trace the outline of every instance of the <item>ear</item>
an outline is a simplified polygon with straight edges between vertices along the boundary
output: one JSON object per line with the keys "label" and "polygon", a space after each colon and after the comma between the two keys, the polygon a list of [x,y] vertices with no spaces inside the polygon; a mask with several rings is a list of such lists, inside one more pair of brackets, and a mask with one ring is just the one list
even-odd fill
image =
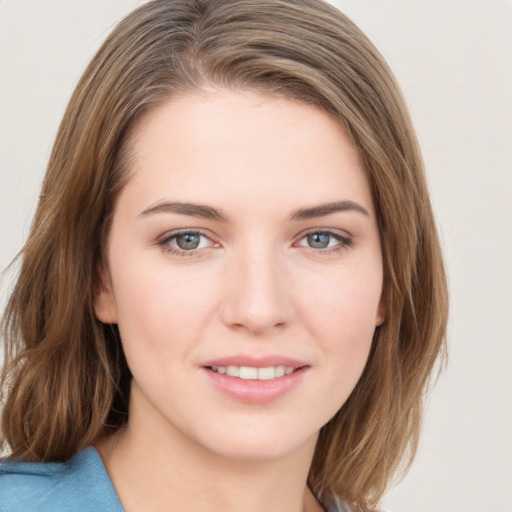
{"label": "ear", "polygon": [[117,323],[117,310],[114,296],[112,290],[110,279],[102,267],[100,266],[98,269],[93,289],[93,304],[96,317],[102,322],[106,324],[113,324]]}
{"label": "ear", "polygon": [[382,293],[379,303],[376,316],[375,323],[376,327],[378,327],[382,325],[385,321],[387,316],[387,303]]}

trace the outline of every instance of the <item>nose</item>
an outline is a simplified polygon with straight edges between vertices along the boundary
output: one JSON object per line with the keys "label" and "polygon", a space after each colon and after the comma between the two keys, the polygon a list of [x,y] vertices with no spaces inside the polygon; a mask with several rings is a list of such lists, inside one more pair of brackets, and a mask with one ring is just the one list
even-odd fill
{"label": "nose", "polygon": [[227,277],[224,290],[224,300],[221,306],[220,312],[222,320],[229,328],[249,333],[253,335],[266,335],[278,329],[282,329],[290,322],[293,311],[290,299],[290,284],[283,264],[278,255],[273,253],[270,248],[260,250],[247,250],[240,254],[233,256],[226,269]]}

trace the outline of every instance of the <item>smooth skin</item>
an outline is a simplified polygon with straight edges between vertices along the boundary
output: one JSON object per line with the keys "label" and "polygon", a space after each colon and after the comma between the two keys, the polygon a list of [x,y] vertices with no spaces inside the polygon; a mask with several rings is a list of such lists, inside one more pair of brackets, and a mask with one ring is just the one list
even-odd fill
{"label": "smooth skin", "polygon": [[[102,283],[95,295],[95,312],[103,323],[117,323],[133,378],[128,426],[114,438],[101,441],[97,446],[127,512],[146,511],[308,512],[322,510],[305,485],[320,428],[338,411],[356,385],[367,360],[375,327],[385,321],[385,306],[381,298],[383,279],[381,246],[372,197],[362,158],[340,123],[318,108],[280,97],[251,92],[213,90],[174,98],[142,118],[131,135],[130,177],[117,201],[108,242],[108,268],[102,270]],[[229,396],[213,384],[204,362],[227,357],[291,357],[305,365],[298,383],[277,399],[252,404]]]}

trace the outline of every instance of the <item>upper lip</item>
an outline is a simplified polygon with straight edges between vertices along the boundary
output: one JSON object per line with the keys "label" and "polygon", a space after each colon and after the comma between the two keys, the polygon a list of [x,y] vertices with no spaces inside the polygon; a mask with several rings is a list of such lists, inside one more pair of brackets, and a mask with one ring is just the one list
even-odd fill
{"label": "upper lip", "polygon": [[279,355],[254,356],[241,354],[217,358],[205,362],[200,366],[207,367],[239,366],[262,368],[279,366],[292,367],[295,369],[309,365],[305,362],[297,359]]}

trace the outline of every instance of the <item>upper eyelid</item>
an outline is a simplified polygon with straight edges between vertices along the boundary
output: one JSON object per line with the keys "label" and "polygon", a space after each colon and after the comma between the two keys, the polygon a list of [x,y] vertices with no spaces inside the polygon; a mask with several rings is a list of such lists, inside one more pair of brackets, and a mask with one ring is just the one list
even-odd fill
{"label": "upper eyelid", "polygon": [[[202,228],[183,228],[173,229],[165,232],[163,236],[167,235],[177,235],[185,233],[198,233],[208,237],[210,236],[210,230]],[[337,228],[317,227],[309,228],[299,232],[296,236],[300,236],[304,234],[320,232],[325,233],[339,233],[341,232],[350,235],[348,231],[344,229]]]}
{"label": "upper eyelid", "polygon": [[310,234],[319,233],[323,233],[335,236],[339,236],[343,238],[353,238],[353,235],[347,231],[343,229],[325,228],[311,228],[303,231],[297,235],[296,239],[300,239]]}
{"label": "upper eyelid", "polygon": [[197,234],[205,237],[213,241],[214,237],[205,230],[197,228],[184,228],[180,229],[168,231],[158,237],[158,240],[168,240],[184,234]]}

